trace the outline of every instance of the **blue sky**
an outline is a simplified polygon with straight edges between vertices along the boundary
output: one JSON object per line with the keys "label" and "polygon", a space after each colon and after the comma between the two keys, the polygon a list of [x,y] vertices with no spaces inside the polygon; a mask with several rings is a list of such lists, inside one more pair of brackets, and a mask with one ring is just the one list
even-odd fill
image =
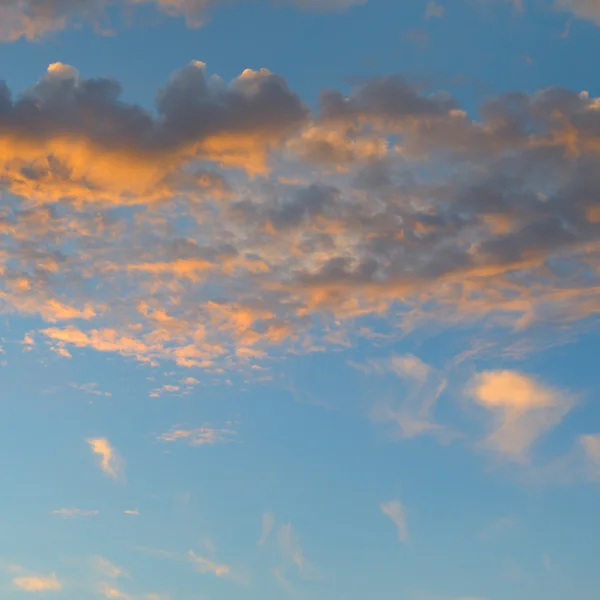
{"label": "blue sky", "polygon": [[223,1],[0,1],[0,265],[0,422],[2,489],[0,496],[0,595],[4,598],[160,600],[382,599],[423,600],[596,600],[598,588],[600,445],[597,356],[600,277],[600,94],[593,58],[600,50],[600,4],[594,0],[437,0]]}

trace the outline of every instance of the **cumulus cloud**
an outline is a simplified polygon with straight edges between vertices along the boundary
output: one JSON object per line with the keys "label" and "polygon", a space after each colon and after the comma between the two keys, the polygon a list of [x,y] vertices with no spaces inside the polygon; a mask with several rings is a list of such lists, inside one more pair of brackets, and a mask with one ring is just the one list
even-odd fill
{"label": "cumulus cloud", "polygon": [[380,505],[381,512],[392,521],[396,527],[398,539],[403,543],[408,542],[409,539],[407,527],[405,509],[403,504],[398,500],[391,500]]}
{"label": "cumulus cloud", "polygon": [[[600,102],[587,94],[554,87],[529,94],[517,92],[487,99],[473,120],[448,93],[412,86],[396,74],[372,79],[346,93],[325,89],[314,114],[281,76],[263,70],[246,71],[226,84],[197,60],[175,73],[158,91],[155,112],[120,100],[121,84],[109,79],[85,79],[72,67],[57,63],[33,86],[14,99],[5,85],[0,94],[0,175],[6,200],[0,213],[0,299],[4,311],[36,316],[44,322],[36,337],[61,356],[94,349],[155,365],[165,360],[219,374],[234,367],[257,379],[270,354],[351,344],[376,319],[379,332],[414,329],[425,323],[475,323],[484,318],[492,325],[524,332],[540,323],[570,323],[598,313],[600,208],[595,191],[600,183]],[[401,435],[435,423],[431,401],[429,412],[416,404],[398,420]],[[184,379],[154,393],[185,392],[195,383]],[[425,385],[431,399],[442,379],[432,371]],[[401,376],[416,389],[422,382]]]}
{"label": "cumulus cloud", "polygon": [[47,575],[33,574],[20,576],[13,578],[12,583],[21,590],[27,592],[41,593],[58,591],[62,589],[62,585],[54,573]]}
{"label": "cumulus cloud", "polygon": [[116,480],[122,478],[124,475],[124,462],[106,438],[93,438],[86,441],[90,445],[92,452],[98,456],[100,461],[99,465],[103,472],[110,477]]}
{"label": "cumulus cloud", "polygon": [[[93,25],[98,32],[107,31],[107,10],[115,6],[124,10],[134,8],[143,4],[150,5],[167,16],[183,17],[188,27],[200,27],[206,22],[210,8],[224,2],[224,0],[79,0],[75,3],[71,0],[0,0],[0,41],[12,41],[22,38],[33,40],[50,33],[67,28],[71,24],[87,23]],[[353,5],[365,4],[367,0],[288,0],[291,4],[303,9],[323,11],[332,10],[342,10]]]}
{"label": "cumulus cloud", "polygon": [[493,428],[485,440],[485,445],[498,453],[515,460],[522,461],[527,458],[531,447],[540,437],[557,426],[574,405],[575,401],[573,396],[564,391],[550,387],[525,374],[514,371],[486,371],[477,375],[471,382],[470,392],[477,403],[491,412],[493,419]]}

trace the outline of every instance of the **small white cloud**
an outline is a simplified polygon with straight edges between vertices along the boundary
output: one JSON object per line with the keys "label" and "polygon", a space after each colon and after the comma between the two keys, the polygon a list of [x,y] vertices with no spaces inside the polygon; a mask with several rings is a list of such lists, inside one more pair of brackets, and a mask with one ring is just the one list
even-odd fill
{"label": "small white cloud", "polygon": [[135,509],[127,509],[123,511],[125,515],[132,516],[140,516],[140,513],[138,509],[137,508]]}
{"label": "small white cloud", "polygon": [[106,438],[95,438],[93,439],[88,439],[87,443],[91,446],[93,453],[100,457],[100,468],[110,477],[114,479],[119,479],[123,477],[124,471],[124,462],[117,453]]}
{"label": "small white cloud", "polygon": [[398,499],[380,504],[380,508],[384,515],[388,517],[396,526],[398,538],[401,542],[407,542],[409,538],[407,528],[405,510],[403,505]]}

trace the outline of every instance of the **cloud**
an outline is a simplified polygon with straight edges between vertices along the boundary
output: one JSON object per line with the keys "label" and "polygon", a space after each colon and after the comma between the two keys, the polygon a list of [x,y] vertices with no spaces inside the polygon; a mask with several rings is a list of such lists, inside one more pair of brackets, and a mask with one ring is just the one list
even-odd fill
{"label": "cloud", "polygon": [[447,383],[446,378],[441,372],[427,364],[413,354],[391,356],[384,359],[372,359],[363,364],[350,363],[352,366],[368,375],[380,375],[393,374],[406,384],[406,390],[396,394],[402,398],[391,401],[384,401],[378,400],[370,413],[373,420],[392,424],[394,428],[394,433],[399,437],[407,439],[424,434],[436,435],[442,439],[451,439],[454,434],[446,427],[434,421],[433,416],[435,406]]}
{"label": "cloud", "polygon": [[123,511],[125,515],[132,516],[140,516],[140,513],[138,509],[127,509]]}
{"label": "cloud", "polygon": [[286,587],[285,583],[286,579],[286,573],[290,567],[295,567],[295,569],[304,579],[315,580],[320,578],[320,574],[317,568],[305,555],[299,537],[292,524],[288,522],[279,526],[276,539],[278,549],[284,562],[282,566],[275,571],[276,579]]}
{"label": "cloud", "polygon": [[588,478],[592,480],[600,480],[600,434],[590,434],[586,435],[580,436],[579,441],[584,453]]}
{"label": "cloud", "polygon": [[[106,30],[107,12],[110,6],[115,5],[125,11],[143,4],[148,4],[168,16],[183,17],[189,27],[201,27],[208,18],[208,9],[223,0],[122,0],[113,3],[108,0],[81,0],[74,2],[67,0],[22,0],[18,2],[11,0],[0,0],[0,41],[12,41],[22,38],[33,40],[53,32],[67,28],[70,24],[89,23],[100,33]],[[323,11],[332,10],[342,10],[350,6],[364,4],[368,0],[288,0],[291,4],[303,9]]]}
{"label": "cloud", "polygon": [[189,560],[193,563],[196,570],[204,574],[209,573],[217,576],[218,577],[230,577],[232,574],[232,570],[229,565],[217,563],[196,554],[191,549],[188,553]]}
{"label": "cloud", "polygon": [[98,389],[99,383],[89,383],[81,384],[71,383],[70,386],[71,387],[86,394],[104,397],[111,397],[112,393],[103,391]]}
{"label": "cloud", "polygon": [[425,16],[426,20],[433,18],[442,18],[445,13],[445,7],[434,0],[432,0],[427,3],[425,10]]}
{"label": "cloud", "polygon": [[122,478],[124,475],[124,462],[114,449],[106,438],[94,438],[86,440],[94,453],[100,458],[99,466],[108,476],[116,480]]}
{"label": "cloud", "polygon": [[[121,100],[121,84],[109,79],[87,79],[66,64],[54,63],[37,83],[14,98],[5,86],[0,94],[0,172],[7,198],[0,215],[0,298],[4,311],[39,318],[35,345],[63,355],[99,351],[154,365],[167,361],[227,378],[226,371],[238,370],[246,380],[268,377],[262,369],[271,356],[354,345],[376,320],[379,335],[391,335],[424,327],[486,323],[491,330],[524,336],[541,325],[566,330],[600,312],[600,209],[595,191],[600,184],[600,102],[587,93],[554,88],[496,96],[485,99],[473,118],[448,93],[415,86],[396,74],[366,80],[349,91],[323,90],[315,112],[279,75],[263,70],[243,72],[227,84],[197,60],[180,69],[159,88],[154,112]],[[400,435],[414,435],[421,426],[435,432],[433,400],[441,376],[432,369],[425,384],[399,373],[407,387],[426,386],[430,414],[415,400],[407,414],[394,405],[387,421],[397,422]],[[188,393],[192,384],[181,379],[155,392]]]}
{"label": "cloud", "polygon": [[98,592],[106,598],[112,600],[134,600],[134,597],[124,592],[115,586],[107,582],[103,582],[98,585]]}
{"label": "cloud", "polygon": [[192,429],[183,429],[175,427],[169,431],[158,436],[157,440],[168,443],[178,441],[186,441],[190,446],[212,445],[229,442],[236,433],[233,429],[222,429],[207,427],[203,427]]}
{"label": "cloud", "polygon": [[405,509],[402,503],[398,500],[390,500],[392,501],[381,503],[380,508],[384,515],[388,517],[393,522],[397,529],[398,540],[405,543],[409,540],[406,521]]}
{"label": "cloud", "polygon": [[65,518],[72,518],[85,517],[96,516],[99,514],[99,510],[93,509],[67,508],[63,508],[59,509],[51,510],[51,514]]}
{"label": "cloud", "polygon": [[262,519],[262,530],[261,537],[257,545],[265,545],[274,527],[275,523],[275,518],[274,514],[270,513],[264,513]]}
{"label": "cloud", "polygon": [[580,18],[590,20],[600,25],[600,0],[555,0],[557,9],[570,12]]}
{"label": "cloud", "polygon": [[106,558],[99,556],[95,556],[92,560],[93,569],[103,576],[111,579],[115,579],[123,577],[127,578],[131,577],[128,571],[112,563]]}
{"label": "cloud", "polygon": [[534,378],[520,372],[503,370],[505,371],[485,371],[474,377],[470,384],[470,393],[473,399],[493,415],[493,428],[484,442],[487,447],[513,460],[522,461],[527,459],[531,446],[543,435],[558,425],[575,404],[575,398],[566,392],[543,384]]}
{"label": "cloud", "polygon": [[21,590],[27,592],[50,592],[62,590],[62,585],[54,573],[47,575],[27,575],[16,577],[12,580],[12,583]]}

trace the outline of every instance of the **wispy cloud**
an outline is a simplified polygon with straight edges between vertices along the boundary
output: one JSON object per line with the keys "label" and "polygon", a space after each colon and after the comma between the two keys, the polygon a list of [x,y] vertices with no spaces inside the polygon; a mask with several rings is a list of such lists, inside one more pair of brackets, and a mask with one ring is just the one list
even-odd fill
{"label": "wispy cloud", "polygon": [[394,524],[396,526],[398,539],[405,544],[409,539],[406,520],[405,508],[399,500],[390,500],[392,501],[385,502],[380,505],[380,508],[383,514],[389,518]]}
{"label": "wispy cloud", "polygon": [[70,387],[86,394],[98,396],[103,397],[111,397],[113,393],[100,390],[98,383],[88,383],[82,384],[70,383]]}
{"label": "wispy cloud", "polygon": [[98,456],[100,460],[99,465],[103,472],[110,477],[116,480],[124,477],[124,471],[125,465],[123,460],[118,454],[106,438],[94,438],[86,440],[94,454]]}
{"label": "wispy cloud", "polygon": [[371,417],[375,421],[391,424],[395,435],[406,439],[425,434],[434,435],[446,440],[452,439],[455,435],[449,428],[435,421],[434,414],[436,404],[446,387],[447,381],[443,373],[429,365],[413,354],[403,354],[381,359],[371,359],[361,364],[350,362],[351,366],[368,375],[393,375],[403,382],[405,389],[395,393],[396,398],[386,401],[377,399],[371,411]]}
{"label": "wispy cloud", "polygon": [[425,16],[426,20],[434,18],[440,18],[444,16],[445,12],[445,7],[439,3],[434,0],[430,0],[426,5],[425,10]]}
{"label": "wispy cloud", "polygon": [[262,531],[261,536],[258,542],[258,545],[264,545],[267,541],[273,529],[275,522],[275,518],[274,514],[270,513],[264,513],[262,519]]}
{"label": "wispy cloud", "polygon": [[60,508],[60,509],[51,510],[51,514],[65,518],[71,518],[86,517],[97,516],[100,511],[96,509],[67,508]]}
{"label": "wispy cloud", "polygon": [[[106,30],[99,26],[99,17],[110,3],[106,0],[80,0],[74,3],[67,0],[23,0],[18,3],[0,4],[0,42],[9,42],[23,38],[34,40],[54,32],[65,29],[74,23],[87,22],[94,26],[97,31],[102,32]],[[168,0],[124,0],[122,4],[130,11],[143,4],[151,6],[169,16],[182,18],[188,27],[194,28],[201,27],[209,18],[209,8],[225,0]],[[287,0],[291,5],[308,10],[338,10],[354,5],[366,4],[367,0]]]}
{"label": "wispy cloud", "polygon": [[130,576],[129,572],[125,569],[114,564],[107,559],[101,556],[96,556],[92,558],[92,565],[95,571],[99,573],[103,576],[111,579],[124,578],[129,578]]}
{"label": "wispy cloud", "polygon": [[158,441],[169,443],[179,441],[186,441],[190,446],[212,445],[230,442],[232,437],[236,435],[236,431],[229,428],[214,428],[206,426],[200,428],[186,429],[175,427],[169,431],[158,436]]}
{"label": "wispy cloud", "polygon": [[230,577],[232,574],[232,570],[229,565],[221,563],[217,563],[211,560],[196,554],[191,549],[188,553],[189,560],[193,563],[195,569],[201,573],[207,574],[212,574],[218,577]]}
{"label": "wispy cloud", "polygon": [[110,600],[134,600],[133,596],[129,594],[124,592],[113,584],[107,582],[103,582],[98,585],[98,593],[102,595],[106,598]]}
{"label": "wispy cloud", "polygon": [[[299,537],[292,524],[288,522],[280,526],[277,535],[277,544],[282,556],[287,563],[295,565],[299,573],[306,579],[317,579],[319,575],[317,568],[307,559],[302,548]],[[283,569],[280,573],[284,574]]]}
{"label": "wispy cloud", "polygon": [[582,449],[583,449],[586,461],[586,469],[589,480],[600,480],[600,433],[598,434],[589,434],[580,436],[579,441]]}

